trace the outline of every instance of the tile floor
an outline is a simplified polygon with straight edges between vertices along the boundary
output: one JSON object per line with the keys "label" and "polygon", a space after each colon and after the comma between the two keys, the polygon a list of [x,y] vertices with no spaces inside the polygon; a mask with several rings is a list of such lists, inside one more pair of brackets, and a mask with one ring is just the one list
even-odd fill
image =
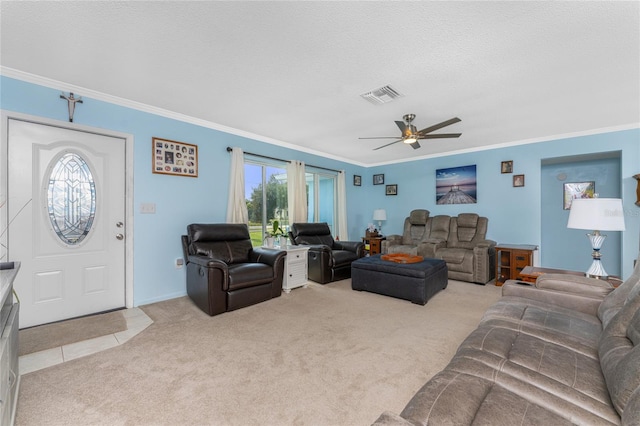
{"label": "tile floor", "polygon": [[71,344],[26,355],[19,357],[19,370],[22,375],[55,365],[117,346],[124,343],[147,328],[153,321],[139,308],[126,309],[122,311],[127,323],[127,330]]}

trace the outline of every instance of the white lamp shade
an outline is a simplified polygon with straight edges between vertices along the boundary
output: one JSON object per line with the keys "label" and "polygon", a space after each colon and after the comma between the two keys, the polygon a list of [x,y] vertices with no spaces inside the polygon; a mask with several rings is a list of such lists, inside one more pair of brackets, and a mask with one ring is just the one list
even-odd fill
{"label": "white lamp shade", "polygon": [[605,198],[589,198],[587,199],[574,199],[571,204],[567,228],[575,229],[606,231],[625,231],[624,213],[621,199]]}
{"label": "white lamp shade", "polygon": [[386,211],[387,210],[381,209],[375,209],[373,215],[373,220],[381,221],[385,221],[387,220]]}

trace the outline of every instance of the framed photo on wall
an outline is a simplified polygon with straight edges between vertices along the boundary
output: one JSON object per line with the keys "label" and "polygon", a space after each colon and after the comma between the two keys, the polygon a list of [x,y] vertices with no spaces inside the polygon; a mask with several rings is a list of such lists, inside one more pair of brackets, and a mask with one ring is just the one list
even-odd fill
{"label": "framed photo on wall", "polygon": [[198,178],[198,149],[197,145],[154,137],[152,139],[152,169],[153,173],[174,175]]}
{"label": "framed photo on wall", "polygon": [[524,174],[520,174],[518,175],[514,175],[513,178],[513,187],[524,187],[525,185],[525,176]]}
{"label": "framed photo on wall", "polygon": [[513,171],[513,161],[502,161],[501,164],[501,173],[503,174],[508,173],[512,173]]}
{"label": "framed photo on wall", "polygon": [[385,195],[397,195],[397,184],[393,184],[389,185],[386,185],[385,190]]}
{"label": "framed photo on wall", "polygon": [[384,174],[376,174],[374,175],[373,176],[373,184],[376,185],[380,185],[384,184]]}
{"label": "framed photo on wall", "polygon": [[564,183],[563,188],[563,209],[566,210],[570,209],[572,201],[579,198],[593,198],[595,191],[595,181],[588,181],[584,182],[578,182]]}
{"label": "framed photo on wall", "polygon": [[361,186],[361,176],[357,175],[354,175],[353,178],[353,185],[356,186]]}

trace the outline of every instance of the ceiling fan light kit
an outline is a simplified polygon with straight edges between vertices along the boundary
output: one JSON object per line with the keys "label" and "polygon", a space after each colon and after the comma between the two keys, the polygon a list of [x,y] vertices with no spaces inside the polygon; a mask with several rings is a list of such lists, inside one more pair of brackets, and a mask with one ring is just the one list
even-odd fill
{"label": "ceiling fan light kit", "polygon": [[400,121],[394,121],[401,131],[401,135],[399,139],[396,137],[370,137],[358,138],[361,139],[398,139],[390,143],[381,146],[373,149],[377,150],[394,144],[400,142],[410,145],[415,149],[421,148],[417,140],[424,139],[449,138],[457,138],[461,136],[461,133],[437,134],[429,134],[432,132],[461,121],[461,118],[455,117],[450,119],[418,131],[416,127],[411,123],[415,118],[415,114],[407,114],[403,116],[404,122]]}

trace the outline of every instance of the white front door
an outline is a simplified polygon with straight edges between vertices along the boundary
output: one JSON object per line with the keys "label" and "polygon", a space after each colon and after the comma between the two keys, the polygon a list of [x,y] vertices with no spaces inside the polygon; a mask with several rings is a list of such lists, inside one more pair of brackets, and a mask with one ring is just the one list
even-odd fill
{"label": "white front door", "polygon": [[125,139],[116,137],[16,119],[8,119],[8,191],[7,195],[9,228],[7,243],[8,259],[23,262],[13,285],[21,302],[20,324],[22,328],[118,308],[125,307]]}

